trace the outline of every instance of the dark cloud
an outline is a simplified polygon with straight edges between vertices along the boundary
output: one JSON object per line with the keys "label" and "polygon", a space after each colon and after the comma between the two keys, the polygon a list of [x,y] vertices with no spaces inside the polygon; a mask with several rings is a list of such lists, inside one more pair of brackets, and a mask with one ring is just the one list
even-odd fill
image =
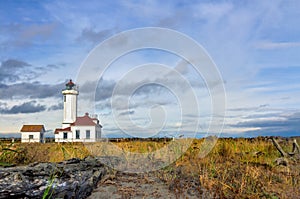
{"label": "dark cloud", "polygon": [[36,104],[36,101],[30,101],[19,105],[14,105],[13,107],[9,108],[1,108],[0,111],[1,113],[6,114],[10,114],[27,113],[32,113],[41,112],[46,110],[46,107],[44,105]]}
{"label": "dark cloud", "polygon": [[13,83],[25,81],[27,82],[34,79],[41,75],[43,75],[48,72],[54,69],[57,69],[66,65],[63,63],[54,64],[50,64],[43,66],[35,66],[24,61],[15,59],[8,59],[0,63],[0,83]]}
{"label": "dark cloud", "polygon": [[[61,65],[52,64],[48,64],[46,67],[46,70],[53,69],[57,69],[61,67]],[[62,63],[62,65],[63,65],[63,64]]]}
{"label": "dark cloud", "polygon": [[63,103],[58,103],[57,105],[53,105],[48,108],[48,111],[61,110],[63,109]]}
{"label": "dark cloud", "polygon": [[261,108],[268,107],[270,105],[268,104],[263,104],[258,107]]}
{"label": "dark cloud", "polygon": [[65,83],[56,84],[54,85],[42,84],[38,82],[35,82],[31,83],[22,83],[14,84],[10,85],[0,84],[0,99],[24,98],[33,98],[31,99],[37,98],[58,97],[62,96],[61,95],[60,90],[65,87],[64,86]]}
{"label": "dark cloud", "polygon": [[37,77],[39,74],[43,74],[54,69],[57,69],[61,67],[62,66],[66,66],[63,64],[49,64],[45,66],[42,66],[34,67],[34,70],[38,75],[36,75]]}
{"label": "dark cloud", "polygon": [[[21,79],[20,75],[21,75],[27,70],[25,69],[31,66],[31,65],[25,62],[13,59],[9,59],[1,63],[0,68],[0,82],[13,82],[17,81]],[[32,74],[30,71],[25,78],[29,78]]]}
{"label": "dark cloud", "polygon": [[[123,96],[123,95],[127,96],[130,94],[132,94],[140,96],[146,96],[155,94],[159,94],[163,92],[167,91],[167,88],[162,85],[155,83],[151,83],[150,84],[148,80],[142,80],[144,81],[134,82],[129,82],[125,84],[118,86],[122,86],[118,90],[118,92],[115,92],[114,95]],[[107,81],[103,80],[105,81],[100,82],[98,87],[96,91],[96,100],[98,101],[107,99],[111,97],[113,93],[113,91],[116,85],[116,81]],[[130,92],[134,91],[134,93]]]}
{"label": "dark cloud", "polygon": [[138,88],[134,93],[136,95],[147,95],[147,97],[150,93],[152,95],[156,93],[156,94],[166,91],[167,89],[163,86],[159,84],[151,83],[144,85]]}
{"label": "dark cloud", "polygon": [[[175,98],[169,99],[172,95],[168,89],[163,86],[159,84],[153,83],[148,83],[148,81],[138,82],[130,82],[120,86],[121,88],[118,93],[114,93],[114,107],[111,107],[110,99],[112,98],[113,92],[116,85],[116,82],[112,80],[105,80],[101,79],[95,92],[93,90],[95,82],[87,82],[80,87],[81,98],[85,98],[84,95],[94,95],[97,106],[101,110],[105,109],[109,109],[113,108],[117,110],[123,110],[129,108],[124,102],[128,100],[129,94],[136,97],[140,100],[135,100],[131,101],[130,108],[144,107],[148,107],[153,105],[153,104],[162,106],[169,105],[173,103]],[[133,91],[135,87],[137,88],[134,93],[128,93]]]}
{"label": "dark cloud", "polygon": [[241,111],[256,111],[260,109],[263,109],[269,106],[269,104],[263,104],[258,106],[252,107],[248,107],[234,108],[230,108],[226,110],[228,111],[238,112]]}
{"label": "dark cloud", "polygon": [[[80,89],[80,93],[84,95],[94,95],[96,101],[102,101],[110,98],[112,95],[113,90],[115,86],[116,82],[112,80],[106,80],[102,79],[98,82],[94,81],[89,81],[80,86],[79,91]],[[98,87],[94,91],[95,85],[98,85],[95,87]]]}
{"label": "dark cloud", "polygon": [[59,68],[60,66],[58,65],[50,64],[46,66],[34,66],[26,62],[20,60],[14,59],[9,59],[7,60],[2,62],[0,66],[0,84],[3,83],[3,84],[20,82],[25,81],[27,82],[43,74],[44,74],[50,70]]}
{"label": "dark cloud", "polygon": [[285,120],[286,121],[276,120],[263,120],[265,121],[257,120],[252,120],[254,121],[240,122],[232,126],[236,127],[259,128],[257,127],[262,128],[279,127],[287,127],[289,123],[289,122]]}
{"label": "dark cloud", "polygon": [[107,29],[99,31],[98,32],[90,28],[86,28],[82,30],[81,35],[76,39],[79,41],[86,41],[94,43],[98,43],[104,40],[104,39],[108,38],[109,35],[112,35],[113,31],[112,29]]}
{"label": "dark cloud", "polygon": [[[159,84],[153,83],[146,83],[148,82],[146,79],[145,81],[129,83],[125,85],[121,85],[122,87],[123,88],[119,89],[120,92],[114,94],[118,96],[123,96],[123,95],[127,96],[128,94],[132,94],[140,96],[146,96],[156,94],[158,94],[166,91],[165,87]],[[95,82],[87,82],[81,86],[80,87],[80,93],[89,95],[91,94],[95,94],[95,97],[96,101],[103,101],[108,99],[112,97],[115,86],[116,86],[116,82],[112,80],[105,80],[101,79],[95,92],[93,89],[94,88],[94,84],[98,84]],[[138,88],[134,93],[130,93],[128,92],[135,90],[132,88]],[[138,86],[141,85],[143,86]]]}
{"label": "dark cloud", "polygon": [[128,115],[132,115],[136,112],[133,110],[129,110],[131,111],[126,111],[119,113],[119,116]]}
{"label": "dark cloud", "polygon": [[1,69],[6,72],[10,72],[12,70],[18,70],[23,68],[27,66],[31,66],[31,65],[25,62],[18,60],[13,59],[9,59],[1,63]]}
{"label": "dark cloud", "polygon": [[[239,117],[246,119],[260,119],[274,117],[278,117],[278,113],[265,113],[263,114],[253,114],[245,116],[245,114],[244,114]],[[236,117],[235,115],[233,118]]]}
{"label": "dark cloud", "polygon": [[[163,105],[171,105],[176,99],[171,89],[175,89],[177,91],[184,92],[188,90],[189,85],[185,85],[171,74],[163,75],[159,75],[152,80],[146,79],[139,81],[131,81],[117,82],[113,80],[100,79],[99,83],[95,81],[90,81],[85,83],[81,85],[79,89],[81,94],[81,98],[85,99],[85,101],[88,96],[90,100],[94,100],[97,104],[100,109],[108,109],[112,108],[109,101],[114,94],[114,109],[121,110],[128,109],[124,102],[129,99],[127,98],[133,95],[136,100],[131,104],[130,108],[142,107],[146,107],[150,106],[154,104]],[[184,74],[188,72],[188,63],[184,61],[180,61],[175,69]],[[115,86],[119,86],[117,90],[113,90],[117,87]],[[95,84],[98,85],[95,91]],[[172,87],[168,88],[167,86]]]}
{"label": "dark cloud", "polygon": [[232,127],[247,128],[259,128],[259,130],[251,131],[249,131],[249,133],[253,132],[254,133],[263,133],[261,134],[270,133],[291,133],[296,133],[300,134],[300,112],[299,112],[289,115],[281,115],[281,119],[266,119],[262,120],[258,119],[254,119],[250,121],[242,122],[236,123],[238,124],[231,125]]}
{"label": "dark cloud", "polygon": [[116,82],[112,80],[102,80],[99,82],[99,86],[97,88],[95,97],[96,99],[96,101],[100,101],[108,99],[112,96],[112,93],[115,86]]}
{"label": "dark cloud", "polygon": [[153,106],[154,105],[162,106],[175,105],[179,105],[171,98],[172,99],[167,98],[164,96],[160,96],[156,94],[150,93],[152,94],[156,96],[157,97],[149,97],[145,96],[137,100],[133,99],[130,100],[129,104],[127,104],[128,98],[125,96],[121,96],[111,99],[113,100],[112,102],[109,98],[108,100],[98,101],[96,105],[96,108],[100,110],[108,110],[112,109],[120,111],[128,110],[129,109],[134,110],[134,109],[143,107],[148,108]]}
{"label": "dark cloud", "polygon": [[[87,82],[80,86],[80,93],[87,95],[94,95],[96,101],[101,101],[106,100],[112,97],[114,89],[118,86],[118,88],[113,95],[118,96],[127,96],[132,94],[146,97],[150,95],[157,94],[163,94],[167,92],[170,92],[168,87],[174,90],[174,89],[179,90],[184,92],[191,88],[206,88],[204,82],[199,81],[198,79],[191,81],[191,85],[178,79],[173,73],[168,73],[166,74],[161,74],[154,78],[148,79],[144,79],[140,81],[131,81],[117,82],[113,80],[108,80],[102,79],[98,82],[92,81]],[[174,69],[183,75],[189,73],[189,63],[184,60],[180,60]],[[220,85],[220,82],[211,82],[211,85],[216,86]],[[95,84],[98,85],[95,91]]]}

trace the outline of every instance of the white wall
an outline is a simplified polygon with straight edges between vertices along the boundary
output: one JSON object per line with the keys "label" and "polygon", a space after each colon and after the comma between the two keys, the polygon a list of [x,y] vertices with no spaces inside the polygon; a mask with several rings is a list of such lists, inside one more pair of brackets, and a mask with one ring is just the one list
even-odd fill
{"label": "white wall", "polygon": [[[21,132],[21,142],[42,142],[41,137],[41,132]],[[33,135],[33,139],[29,139],[29,135]]]}
{"label": "white wall", "polygon": [[[99,137],[96,136],[96,127],[94,126],[72,126],[71,129],[72,132],[68,132],[68,139],[64,139],[63,137],[63,133],[65,132],[60,132],[57,134],[55,134],[55,142],[95,142]],[[76,139],[76,130],[80,130],[80,139]],[[86,136],[86,130],[90,130],[90,139],[87,139]],[[99,135],[99,132],[98,133]]]}
{"label": "white wall", "polygon": [[73,136],[72,132],[67,132],[67,139],[64,139],[63,134],[64,136],[64,132],[60,132],[57,134],[55,134],[55,142],[68,142],[72,141],[72,136]]}
{"label": "white wall", "polygon": [[[80,140],[82,142],[94,142],[96,139],[96,135],[95,126],[72,126],[71,129],[74,134],[74,140],[76,137],[76,130],[80,130],[80,139],[78,141]],[[86,136],[86,130],[90,130],[90,139],[87,139]]]}
{"label": "white wall", "polygon": [[63,94],[64,108],[63,123],[68,124],[75,122],[77,115],[77,99],[78,91],[74,90],[65,90],[62,92]]}

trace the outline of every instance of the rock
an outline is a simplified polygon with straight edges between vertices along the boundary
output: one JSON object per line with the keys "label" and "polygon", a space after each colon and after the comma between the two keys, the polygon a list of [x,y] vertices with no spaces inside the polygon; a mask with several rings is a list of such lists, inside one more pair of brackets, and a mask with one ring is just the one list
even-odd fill
{"label": "rock", "polygon": [[99,159],[90,157],[82,160],[75,158],[59,163],[36,163],[25,166],[21,166],[6,168],[0,168],[0,198],[43,198],[43,196],[49,196],[45,198],[84,198],[88,197],[99,182],[107,172],[109,168],[101,163]]}

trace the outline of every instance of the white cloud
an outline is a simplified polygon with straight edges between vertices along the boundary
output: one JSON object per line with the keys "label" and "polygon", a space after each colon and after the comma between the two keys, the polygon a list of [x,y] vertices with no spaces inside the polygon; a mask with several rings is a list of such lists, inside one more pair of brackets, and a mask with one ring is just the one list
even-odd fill
{"label": "white cloud", "polygon": [[295,48],[299,48],[300,46],[300,42],[280,42],[264,41],[260,41],[262,42],[258,42],[255,46],[256,48],[266,50],[274,50],[278,49]]}

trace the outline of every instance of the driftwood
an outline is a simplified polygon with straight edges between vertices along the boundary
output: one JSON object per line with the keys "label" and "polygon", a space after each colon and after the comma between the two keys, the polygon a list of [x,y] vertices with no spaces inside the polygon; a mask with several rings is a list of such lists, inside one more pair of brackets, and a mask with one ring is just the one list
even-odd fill
{"label": "driftwood", "polygon": [[296,154],[300,154],[300,148],[298,144],[296,139],[294,139],[293,144],[293,151],[289,153],[290,156],[294,156]]}
{"label": "driftwood", "polygon": [[276,165],[282,165],[287,166],[288,164],[288,159],[292,159],[293,161],[298,160],[300,160],[300,148],[298,144],[296,139],[293,140],[293,147],[292,152],[290,152],[286,153],[275,139],[273,136],[271,139],[274,145],[281,155],[282,156],[274,161],[278,164]]}

